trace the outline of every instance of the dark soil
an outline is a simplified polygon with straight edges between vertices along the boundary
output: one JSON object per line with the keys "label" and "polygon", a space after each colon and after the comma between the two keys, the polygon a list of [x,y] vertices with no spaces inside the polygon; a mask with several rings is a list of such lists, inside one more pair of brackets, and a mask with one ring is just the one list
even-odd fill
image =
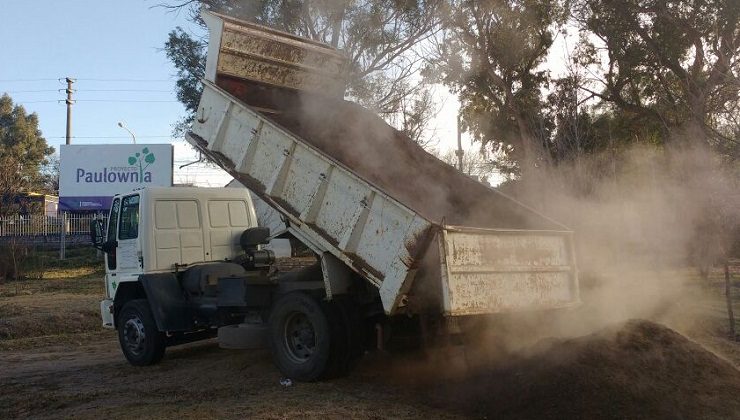
{"label": "dark soil", "polygon": [[[118,349],[114,331],[100,329],[99,321],[83,323],[87,332],[61,329],[51,336],[47,330],[29,329],[25,336],[0,338],[0,418],[132,418],[338,418],[378,418],[625,419],[740,419],[740,370],[689,339],[665,327],[646,321],[632,321],[591,335],[565,340],[547,340],[520,352],[474,367],[460,363],[460,346],[455,347],[457,357],[425,359],[418,355],[392,356],[371,352],[349,377],[318,383],[297,383],[288,388],[280,386],[280,376],[266,351],[240,351],[219,349],[213,341],[169,348],[161,365],[143,368],[128,366]],[[74,294],[46,287],[26,289],[33,294],[0,295],[1,318],[27,328],[33,323],[49,323],[36,315],[55,310],[65,316],[93,313],[101,293],[83,283]],[[74,280],[54,280],[72,286]],[[727,342],[735,350],[737,343]]]}
{"label": "dark soil", "polygon": [[558,227],[496,191],[466,176],[427,152],[409,138],[389,125],[373,112],[351,102],[288,92],[254,85],[254,83],[221,78],[217,84],[247,104],[263,109],[278,110],[265,114],[281,126],[349,168],[356,174],[431,221],[453,225],[495,228],[515,228],[550,229]]}
{"label": "dark soil", "polygon": [[542,343],[526,355],[511,357],[502,362],[461,378],[442,382],[426,387],[433,405],[450,408],[450,403],[476,417],[496,418],[631,419],[722,419],[740,418],[740,372],[733,365],[673,330],[651,322],[635,320],[599,333],[574,339]]}

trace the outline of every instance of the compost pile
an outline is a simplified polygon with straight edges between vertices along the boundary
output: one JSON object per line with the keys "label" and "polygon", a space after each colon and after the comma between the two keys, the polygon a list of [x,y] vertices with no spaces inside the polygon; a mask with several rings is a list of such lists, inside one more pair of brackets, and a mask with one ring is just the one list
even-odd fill
{"label": "compost pile", "polygon": [[630,321],[625,324],[590,336],[542,343],[530,353],[501,362],[499,367],[494,366],[474,372],[460,379],[440,382],[432,387],[432,404],[456,407],[476,417],[499,418],[557,418],[580,419],[628,418],[633,419],[684,418],[723,419],[740,417],[740,372],[734,366],[676,332],[658,324],[645,321]]}
{"label": "compost pile", "polygon": [[[430,154],[404,134],[394,129],[375,114],[354,103],[304,96],[274,119],[281,125],[318,148],[385,192],[430,220],[439,223],[444,220],[446,224],[484,227],[515,228],[533,228],[532,223],[543,222],[527,216],[528,212],[505,197],[465,175]],[[548,226],[535,226],[543,229]]]}
{"label": "compost pile", "polygon": [[217,84],[244,102],[259,110],[273,109],[265,115],[298,137],[319,149],[389,195],[433,222],[478,227],[551,229],[556,227],[551,223],[490,188],[465,175],[430,154],[407,136],[393,128],[376,114],[352,102],[261,86],[257,83],[235,79],[220,78]]}

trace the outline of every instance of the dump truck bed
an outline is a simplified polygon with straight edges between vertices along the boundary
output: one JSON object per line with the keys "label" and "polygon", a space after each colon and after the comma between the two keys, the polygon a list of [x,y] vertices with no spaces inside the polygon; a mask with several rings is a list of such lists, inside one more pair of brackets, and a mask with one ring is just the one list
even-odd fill
{"label": "dump truck bed", "polygon": [[[270,211],[279,212],[284,228],[319,252],[329,252],[379,288],[385,311],[390,315],[409,308],[416,296],[428,306],[430,294],[433,304],[450,316],[564,307],[578,302],[577,279],[571,233],[561,225],[461,173],[435,158],[373,113],[353,103],[338,98],[334,90],[318,94],[315,89],[294,89],[301,84],[277,84],[257,71],[220,71],[222,59],[234,54],[232,45],[253,46],[254,29],[231,31],[228,45],[218,14],[206,18],[211,34],[204,91],[188,141],[256,194]],[[283,67],[280,74],[313,72],[303,62],[300,53],[267,61]],[[272,41],[295,45],[295,37],[269,31]],[[303,75],[300,79],[311,85],[318,79]],[[238,27],[239,21],[230,19],[227,24]],[[234,41],[234,33],[246,38]],[[264,219],[281,220],[273,216]]]}

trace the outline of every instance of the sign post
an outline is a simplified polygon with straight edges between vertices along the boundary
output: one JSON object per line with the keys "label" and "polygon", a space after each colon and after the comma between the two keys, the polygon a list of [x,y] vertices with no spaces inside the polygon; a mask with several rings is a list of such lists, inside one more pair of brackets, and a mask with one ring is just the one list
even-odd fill
{"label": "sign post", "polygon": [[62,211],[61,213],[60,242],[60,260],[64,260],[66,257],[66,230],[67,232],[66,225],[66,212]]}

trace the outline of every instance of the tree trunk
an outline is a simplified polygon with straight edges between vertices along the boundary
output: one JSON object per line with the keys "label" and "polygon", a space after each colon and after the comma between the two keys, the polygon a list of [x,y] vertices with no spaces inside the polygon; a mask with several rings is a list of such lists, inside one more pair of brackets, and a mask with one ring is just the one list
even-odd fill
{"label": "tree trunk", "polygon": [[733,341],[736,340],[735,324],[733,308],[732,303],[732,293],[729,270],[729,264],[728,260],[725,260],[724,265],[725,289],[727,308],[728,313],[730,330],[731,338]]}
{"label": "tree trunk", "polygon": [[341,9],[336,16],[332,26],[332,30],[331,47],[338,48],[339,41],[343,22],[346,9],[346,4],[340,5]]}

